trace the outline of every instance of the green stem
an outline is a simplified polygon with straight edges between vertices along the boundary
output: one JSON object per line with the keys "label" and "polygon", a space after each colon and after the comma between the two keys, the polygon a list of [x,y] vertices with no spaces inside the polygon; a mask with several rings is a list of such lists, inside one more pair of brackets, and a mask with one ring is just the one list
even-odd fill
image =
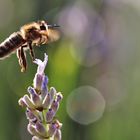
{"label": "green stem", "polygon": [[43,123],[46,124],[45,113],[44,109],[42,112],[43,119]]}
{"label": "green stem", "polygon": [[[45,118],[46,112],[46,110],[43,110],[42,113],[43,119],[43,123],[46,129],[47,130],[48,130],[48,126],[46,125],[48,125]],[[45,140],[54,140],[50,137],[47,139]]]}

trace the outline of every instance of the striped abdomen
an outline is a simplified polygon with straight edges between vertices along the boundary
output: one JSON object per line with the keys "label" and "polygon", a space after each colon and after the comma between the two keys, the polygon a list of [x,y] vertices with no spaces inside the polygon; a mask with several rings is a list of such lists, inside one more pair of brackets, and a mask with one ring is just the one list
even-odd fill
{"label": "striped abdomen", "polygon": [[19,32],[14,32],[16,33],[11,34],[5,41],[0,44],[0,58],[2,58],[8,55],[12,52],[14,51],[21,46],[26,42],[22,37]]}

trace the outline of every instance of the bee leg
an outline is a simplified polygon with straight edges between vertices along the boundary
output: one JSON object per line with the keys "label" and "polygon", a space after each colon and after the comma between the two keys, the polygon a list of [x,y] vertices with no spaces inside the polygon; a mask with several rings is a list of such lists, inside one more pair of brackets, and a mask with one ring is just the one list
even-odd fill
{"label": "bee leg", "polygon": [[21,72],[25,72],[27,68],[27,65],[25,52],[23,48],[26,46],[23,46],[21,47],[17,50],[17,55],[19,62],[20,67],[21,65]]}
{"label": "bee leg", "polygon": [[21,49],[17,49],[17,54],[16,52],[18,60],[20,67],[21,65]]}
{"label": "bee leg", "polygon": [[35,54],[32,46],[32,42],[30,42],[28,43],[30,54],[32,61],[36,60],[35,59]]}

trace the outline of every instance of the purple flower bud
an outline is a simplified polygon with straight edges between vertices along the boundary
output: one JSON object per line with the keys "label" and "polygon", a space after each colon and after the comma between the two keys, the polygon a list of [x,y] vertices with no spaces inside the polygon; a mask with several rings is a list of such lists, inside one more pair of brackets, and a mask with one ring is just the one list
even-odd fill
{"label": "purple flower bud", "polygon": [[46,86],[48,83],[48,77],[46,76],[45,75],[43,81],[42,85],[42,89],[46,88]]}
{"label": "purple flower bud", "polygon": [[42,136],[45,137],[47,137],[47,132],[45,128],[42,123],[38,122],[35,124],[36,131]]}
{"label": "purple flower bud", "polygon": [[52,101],[51,95],[48,93],[45,97],[43,101],[43,103],[42,103],[44,108],[48,108]]}
{"label": "purple flower bud", "polygon": [[42,138],[42,137],[36,130],[35,126],[30,123],[27,125],[27,129],[30,134],[36,136],[40,138]]}
{"label": "purple flower bud", "polygon": [[48,57],[45,53],[44,56],[44,61],[43,62],[39,59],[35,59],[34,63],[38,65],[37,73],[43,75],[44,73],[45,68],[47,64],[48,58]]}
{"label": "purple flower bud", "polygon": [[28,108],[35,109],[35,106],[31,100],[28,95],[24,95],[23,98],[24,103],[25,103]]}
{"label": "purple flower bud", "polygon": [[30,134],[33,135],[36,133],[35,127],[31,124],[30,123],[27,125],[27,129]]}
{"label": "purple flower bud", "polygon": [[58,93],[57,94],[56,98],[57,102],[61,103],[59,102],[62,100],[63,96],[60,92]]}
{"label": "purple flower bud", "polygon": [[31,122],[36,122],[37,120],[37,118],[36,117],[30,109],[27,109],[26,111],[26,115],[27,119]]}
{"label": "purple flower bud", "polygon": [[36,73],[35,78],[34,76],[33,84],[34,88],[38,90],[39,92],[41,89],[42,84],[44,76],[45,75],[43,75]]}
{"label": "purple flower bud", "polygon": [[49,92],[52,97],[54,97],[56,94],[56,89],[53,87],[51,87]]}
{"label": "purple flower bud", "polygon": [[30,95],[35,94],[37,94],[34,88],[30,86],[29,86],[27,90]]}
{"label": "purple flower bud", "polygon": [[59,102],[58,102],[55,100],[52,102],[51,109],[53,109],[55,113],[56,113],[59,107]]}
{"label": "purple flower bud", "polygon": [[38,121],[42,121],[43,120],[42,113],[40,111],[33,109],[35,110],[30,110],[37,119]]}
{"label": "purple flower bud", "polygon": [[49,109],[47,113],[46,114],[46,120],[47,122],[51,122],[55,114],[53,110],[54,109]]}
{"label": "purple flower bud", "polygon": [[43,140],[39,138],[40,137],[34,136],[33,135],[32,140]]}
{"label": "purple flower bud", "polygon": [[24,102],[23,98],[20,98],[18,102],[20,106],[25,107],[27,107],[26,103]]}
{"label": "purple flower bud", "polygon": [[56,93],[56,92],[55,88],[51,87],[49,92],[45,97],[43,101],[43,107],[46,108],[51,104],[52,104],[53,100],[54,100],[54,96]]}
{"label": "purple flower bud", "polygon": [[28,87],[28,91],[30,94],[32,102],[36,105],[34,106],[40,107],[42,103],[40,98],[38,94],[36,92],[34,88],[30,87]]}
{"label": "purple flower bud", "polygon": [[62,125],[62,123],[61,123],[56,119],[54,123],[56,124],[58,129],[61,129]]}
{"label": "purple flower bud", "polygon": [[55,135],[54,136],[54,140],[61,140],[61,136],[62,138],[61,134],[61,130],[59,129],[57,129]]}
{"label": "purple flower bud", "polygon": [[51,137],[54,135],[57,129],[57,125],[55,123],[51,123],[49,126],[48,135]]}
{"label": "purple flower bud", "polygon": [[46,76],[45,75],[42,83],[41,92],[42,99],[43,98],[47,95],[48,91],[47,85],[48,83],[48,77]]}

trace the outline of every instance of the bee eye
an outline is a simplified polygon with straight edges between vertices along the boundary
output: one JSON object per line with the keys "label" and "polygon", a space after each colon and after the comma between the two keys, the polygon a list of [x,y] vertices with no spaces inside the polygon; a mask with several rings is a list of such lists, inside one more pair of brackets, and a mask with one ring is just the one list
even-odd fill
{"label": "bee eye", "polygon": [[40,28],[42,30],[46,30],[46,27],[43,25],[41,25]]}

